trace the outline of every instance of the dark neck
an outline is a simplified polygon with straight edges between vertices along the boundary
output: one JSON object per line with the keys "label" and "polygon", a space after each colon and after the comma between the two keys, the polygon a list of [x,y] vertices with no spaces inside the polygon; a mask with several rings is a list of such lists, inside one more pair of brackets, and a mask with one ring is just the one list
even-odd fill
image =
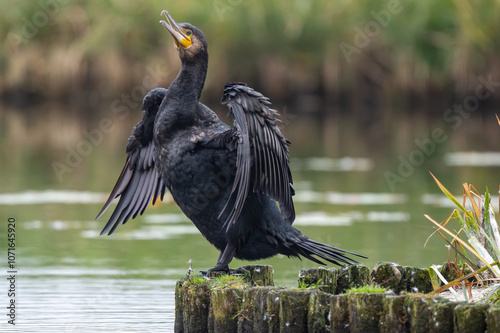
{"label": "dark neck", "polygon": [[206,77],[208,64],[208,54],[204,52],[192,59],[182,59],[182,66],[178,75],[169,88],[174,90],[177,96],[181,96],[197,103],[201,95]]}

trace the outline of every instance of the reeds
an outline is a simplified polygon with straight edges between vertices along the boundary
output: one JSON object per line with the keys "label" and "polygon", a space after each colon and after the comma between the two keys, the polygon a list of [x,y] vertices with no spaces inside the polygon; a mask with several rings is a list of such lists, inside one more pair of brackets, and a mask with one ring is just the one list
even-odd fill
{"label": "reeds", "polygon": [[[360,83],[365,80],[393,93],[425,94],[427,89],[449,89],[450,94],[470,91],[475,85],[475,77],[500,69],[500,62],[496,55],[500,49],[500,2],[491,0],[399,1],[397,7],[390,7],[389,2],[330,0],[306,1],[269,1],[259,0],[250,2],[219,0],[205,2],[123,1],[78,1],[47,0],[31,2],[4,2],[0,16],[0,36],[4,36],[4,47],[0,49],[0,93],[23,90],[50,96],[60,96],[84,90],[98,90],[113,94],[130,89],[145,76],[145,66],[161,65],[171,70],[163,85],[174,78],[179,65],[170,37],[158,23],[161,9],[168,9],[177,20],[190,22],[201,28],[208,38],[211,61],[207,89],[219,95],[221,85],[230,80],[244,80],[254,85],[265,87],[274,93],[287,97],[299,90],[319,94],[362,94]],[[358,49],[348,59],[340,47],[343,42]],[[269,76],[282,85],[267,84]]]}
{"label": "reeds", "polygon": [[[454,293],[453,287],[462,286],[467,299],[466,290],[471,288],[475,284],[500,280],[500,234],[498,224],[496,220],[488,188],[483,196],[471,184],[463,183],[463,198],[460,202],[430,173],[441,190],[457,207],[446,221],[438,223],[429,216],[425,215],[435,226],[435,233],[439,234],[446,243],[449,250],[448,264],[451,270],[455,271],[458,278],[450,282],[445,279],[436,266],[432,266],[429,270],[434,288],[433,294],[448,289]],[[448,223],[453,220],[457,220],[461,229],[452,231]],[[441,280],[446,285],[439,287],[439,286]],[[495,292],[500,288],[499,284]]]}

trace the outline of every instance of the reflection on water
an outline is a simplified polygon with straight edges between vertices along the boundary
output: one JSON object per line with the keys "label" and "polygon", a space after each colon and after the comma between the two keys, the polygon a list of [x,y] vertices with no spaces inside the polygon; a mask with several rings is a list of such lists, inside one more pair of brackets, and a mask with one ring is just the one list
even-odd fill
{"label": "reflection on water", "polygon": [[107,196],[102,193],[93,193],[85,191],[52,190],[36,191],[29,190],[18,193],[0,193],[0,205],[21,205],[44,204],[50,203],[65,204],[78,204],[101,203]]}
{"label": "reflection on water", "polygon": [[[110,211],[98,221],[94,219],[114,184],[124,163],[125,142],[136,120],[115,121],[116,130],[108,134],[65,173],[61,182],[50,165],[54,162],[66,163],[67,155],[83,138],[73,134],[81,131],[84,121],[70,122],[62,112],[52,124],[45,115],[34,112],[24,119],[20,111],[10,118],[0,112],[0,119],[5,129],[16,128],[20,130],[0,132],[1,154],[10,158],[2,160],[2,187],[0,195],[1,216],[15,216],[17,223],[19,274],[19,330],[24,332],[85,331],[173,331],[174,283],[186,273],[191,258],[195,272],[213,267],[219,254],[202,236],[167,195],[164,202],[148,208],[145,214],[121,226],[110,236],[98,236]],[[429,174],[429,169],[453,193],[460,197],[463,182],[473,183],[479,191],[498,189],[499,153],[498,139],[493,139],[490,133],[500,133],[497,123],[476,122],[467,131],[474,140],[464,139],[462,132],[447,130],[448,140],[399,181],[392,193],[384,175],[386,171],[399,172],[400,157],[409,158],[415,147],[415,138],[425,138],[428,131],[443,124],[430,125],[416,113],[407,119],[398,119],[376,131],[354,126],[356,118],[333,124],[300,115],[286,125],[285,134],[293,143],[291,148],[297,218],[294,225],[310,238],[369,256],[363,263],[370,267],[383,260],[425,267],[444,262],[448,253],[443,241],[434,236],[424,248],[425,239],[433,232],[432,224],[423,217],[424,212],[440,222],[449,216],[454,205],[439,191]],[[273,265],[277,285],[296,285],[298,271],[305,267],[317,267],[315,263],[278,256],[255,263]],[[235,260],[232,268],[249,263]],[[498,196],[491,199],[497,212]],[[7,235],[3,227],[0,233],[2,241]]]}
{"label": "reflection on water", "polygon": [[[422,203],[438,207],[457,208],[456,204],[447,198],[442,195],[430,194],[424,194],[422,197]],[[497,203],[499,203],[499,196],[490,195],[490,200],[496,208]],[[463,203],[463,194],[454,195],[460,203]],[[467,203],[465,207],[468,209],[471,209],[471,207],[468,207],[469,203]]]}
{"label": "reflection on water", "polygon": [[444,160],[447,166],[475,166],[477,167],[500,166],[500,152],[484,152],[473,151],[469,152],[460,152],[446,153],[444,156]]}
{"label": "reflection on water", "polygon": [[300,159],[296,158],[291,161],[291,165],[292,169],[297,170],[304,169],[302,170],[321,171],[368,171],[374,168],[374,161],[368,158],[362,158],[344,157],[337,159],[330,158],[324,157],[308,157],[310,158]]}
{"label": "reflection on water", "polygon": [[118,270],[76,269],[65,267],[45,267],[43,268],[28,268],[22,269],[17,287],[20,292],[18,299],[19,305],[18,311],[17,328],[23,332],[95,332],[99,330],[121,332],[125,331],[142,332],[165,331],[165,327],[173,327],[174,315],[168,309],[174,307],[174,299],[173,288],[175,284],[175,280],[162,277],[150,279],[140,278],[130,278],[131,272]]}
{"label": "reflection on water", "polygon": [[324,203],[340,205],[376,205],[399,204],[406,202],[406,195],[401,194],[381,193],[352,193],[330,192],[321,193],[308,190],[302,190],[294,196],[294,202],[307,202]]}
{"label": "reflection on water", "polygon": [[[186,225],[166,226],[162,226],[156,225],[154,226],[144,226],[138,230],[132,230],[114,234],[113,237],[109,237],[110,240],[135,240],[166,239],[177,237],[181,235],[194,234],[198,234],[199,232],[194,225]],[[101,231],[91,230],[86,230],[82,232],[82,237],[88,238],[92,238],[99,237]]]}
{"label": "reflection on water", "polygon": [[322,211],[313,211],[297,215],[294,225],[297,226],[347,226],[351,225],[355,222],[405,222],[409,221],[410,217],[409,213],[403,212],[369,211],[365,213],[358,211],[354,211],[343,213],[336,215],[329,215]]}

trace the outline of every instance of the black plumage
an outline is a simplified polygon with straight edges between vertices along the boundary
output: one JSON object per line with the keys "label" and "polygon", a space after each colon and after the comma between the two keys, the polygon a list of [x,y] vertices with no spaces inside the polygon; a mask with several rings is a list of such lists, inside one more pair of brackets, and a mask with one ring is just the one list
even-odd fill
{"label": "black plumage", "polygon": [[227,105],[234,120],[232,128],[223,123],[209,108],[199,102],[207,72],[208,58],[206,39],[200,30],[188,23],[177,24],[167,12],[162,12],[169,22],[160,21],[173,37],[182,63],[181,71],[168,89],[158,88],[149,92],[143,100],[143,119],[135,126],[126,149],[127,161],[116,184],[98,217],[106,211],[113,199],[120,197],[118,204],[101,234],[112,234],[118,225],[143,213],[150,201],[163,196],[167,188],[180,208],[196,226],[206,239],[221,251],[217,263],[211,270],[228,270],[228,265],[233,257],[246,260],[254,260],[271,257],[279,253],[287,256],[304,257],[321,264],[327,261],[339,265],[356,262],[345,254],[360,255],[308,239],[292,226],[295,216],[293,201],[292,175],[289,166],[289,144],[277,124],[277,112],[270,108],[269,99],[242,83],[234,82],[226,84],[221,102]]}

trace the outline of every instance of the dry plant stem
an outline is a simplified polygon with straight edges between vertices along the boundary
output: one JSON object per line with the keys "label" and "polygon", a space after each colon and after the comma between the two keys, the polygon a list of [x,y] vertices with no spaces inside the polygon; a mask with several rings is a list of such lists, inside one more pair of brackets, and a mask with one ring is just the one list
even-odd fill
{"label": "dry plant stem", "polygon": [[468,250],[475,256],[481,260],[492,272],[496,272],[495,271],[492,267],[475,249],[470,246],[464,241],[444,227],[432,219],[429,215],[425,214],[423,215],[439,228],[443,230],[459,242]]}
{"label": "dry plant stem", "polygon": [[[462,277],[452,281],[445,285],[440,287],[437,289],[429,293],[429,294],[434,295],[432,294],[437,294],[451,287],[455,286],[455,285],[480,273],[481,273],[487,269],[488,269],[488,266],[484,266],[478,270],[468,274]],[[493,265],[499,266],[500,263],[497,261],[492,264]]]}

